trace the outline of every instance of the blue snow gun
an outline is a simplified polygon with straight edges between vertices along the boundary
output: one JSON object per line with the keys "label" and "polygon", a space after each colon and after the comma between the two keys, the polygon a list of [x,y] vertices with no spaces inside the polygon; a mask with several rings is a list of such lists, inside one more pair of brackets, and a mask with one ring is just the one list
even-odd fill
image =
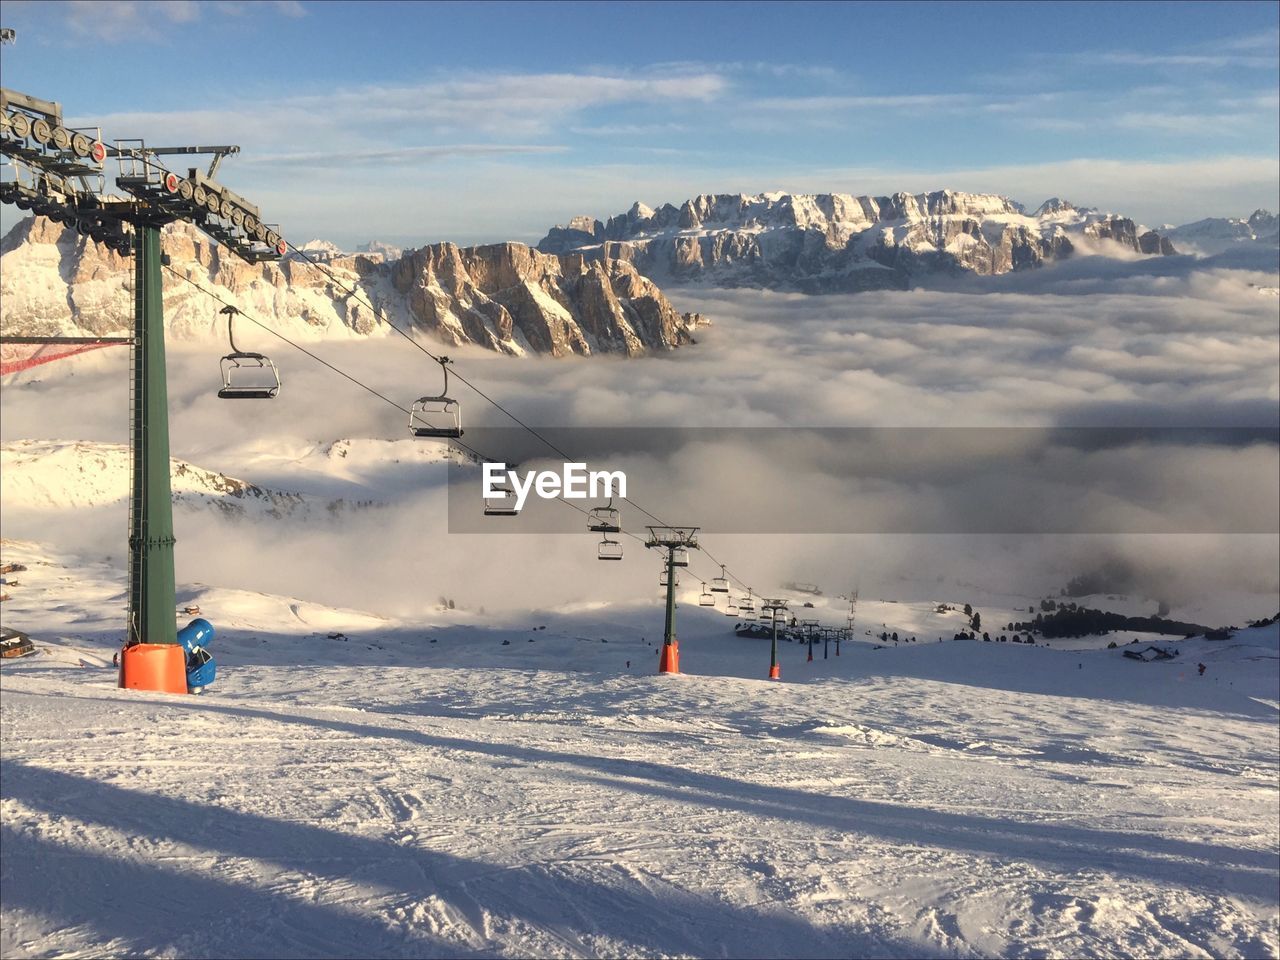
{"label": "blue snow gun", "polygon": [[205,647],[214,639],[216,633],[212,625],[204,618],[197,618],[177,632],[177,640],[183,647],[187,656],[186,666],[188,691],[192,694],[200,693],[216,679],[216,663]]}

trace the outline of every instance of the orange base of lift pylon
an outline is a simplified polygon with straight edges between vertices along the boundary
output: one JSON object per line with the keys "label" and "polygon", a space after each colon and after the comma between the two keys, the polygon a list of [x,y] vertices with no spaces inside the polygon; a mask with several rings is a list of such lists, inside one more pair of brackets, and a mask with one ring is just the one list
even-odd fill
{"label": "orange base of lift pylon", "polygon": [[780,679],[780,666],[776,664],[770,666],[769,673],[769,679]]}
{"label": "orange base of lift pylon", "polygon": [[188,694],[185,650],[179,643],[167,644],[135,644],[122,650],[119,680],[119,686],[124,688],[180,694]]}
{"label": "orange base of lift pylon", "polygon": [[664,644],[660,650],[659,673],[679,673],[679,652],[678,641],[673,640],[670,644]]}

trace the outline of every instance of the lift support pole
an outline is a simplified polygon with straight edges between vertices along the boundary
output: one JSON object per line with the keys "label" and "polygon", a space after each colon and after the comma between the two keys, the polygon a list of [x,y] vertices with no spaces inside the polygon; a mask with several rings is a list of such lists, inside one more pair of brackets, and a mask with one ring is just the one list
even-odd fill
{"label": "lift support pole", "polygon": [[675,621],[676,551],[680,549],[682,557],[681,566],[688,566],[687,550],[698,549],[696,537],[698,527],[649,526],[650,535],[645,543],[646,548],[666,551],[663,559],[666,576],[666,602],[663,644],[660,649],[659,673],[679,673],[679,647],[675,632]]}
{"label": "lift support pole", "polygon": [[174,547],[167,406],[167,386],[163,316],[160,228],[153,225],[136,225],[135,330],[131,408],[133,457],[129,541],[130,550],[129,643],[176,644]]}
{"label": "lift support pole", "polygon": [[[4,134],[0,139],[0,153],[15,175],[0,184],[0,200],[74,226],[78,233],[119,253],[133,252],[135,259],[135,311],[131,379],[131,485],[129,507],[129,591],[125,646],[121,652],[119,682],[122,687],[186,694],[189,690],[185,653],[199,643],[176,630],[174,539],[171,496],[160,230],[163,225],[181,220],[190,223],[245,262],[256,263],[282,258],[288,246],[274,225],[263,223],[258,208],[212,179],[222,158],[240,151],[238,146],[147,147],[142,139],[117,141],[112,149],[95,136],[63,127],[61,105],[0,87]],[[208,174],[194,169],[186,179],[157,161],[158,156],[183,154],[213,154]],[[114,184],[132,199],[107,192],[104,164],[108,156],[118,159],[120,170]],[[210,657],[194,673],[212,678]],[[14,31],[0,27],[0,42],[12,42]],[[206,643],[212,629],[206,622],[197,634]],[[106,339],[86,346],[105,345]]]}
{"label": "lift support pole", "polygon": [[659,672],[679,672],[678,642],[675,635],[675,586],[676,578],[674,562],[675,547],[668,545],[666,560],[667,583],[666,590],[666,608],[663,647],[660,656]]}

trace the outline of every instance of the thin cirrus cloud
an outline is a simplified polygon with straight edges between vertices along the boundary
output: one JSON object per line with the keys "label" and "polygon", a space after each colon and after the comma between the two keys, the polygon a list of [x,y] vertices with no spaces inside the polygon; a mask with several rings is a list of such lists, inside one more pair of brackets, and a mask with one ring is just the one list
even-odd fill
{"label": "thin cirrus cloud", "polygon": [[410,165],[418,162],[463,157],[500,157],[524,154],[547,155],[566,152],[568,148],[562,145],[528,144],[444,144],[425,146],[413,146],[380,150],[341,150],[307,153],[257,154],[246,157],[242,162],[248,166],[285,164],[312,169],[341,167],[350,164]]}
{"label": "thin cirrus cloud", "polygon": [[721,96],[728,89],[725,77],[705,71],[676,77],[662,76],[555,73],[474,75],[398,86],[365,86],[253,101],[251,110],[234,102],[218,108],[196,111],[118,113],[94,119],[114,136],[154,136],[161,129],[168,138],[222,136],[233,130],[241,140],[282,152],[296,152],[298,143],[325,144],[363,141],[370,137],[402,138],[407,132],[449,135],[466,131],[497,137],[553,134],[564,122],[595,106],[707,103]]}
{"label": "thin cirrus cloud", "polygon": [[248,3],[226,2],[205,4],[190,0],[69,0],[60,4],[41,4],[50,7],[62,6],[67,30],[74,38],[110,43],[122,43],[143,40],[153,41],[162,37],[166,28],[201,21],[208,10],[219,16],[241,17],[251,12],[267,12],[294,19],[306,16],[306,10],[298,0],[275,0],[269,3]]}

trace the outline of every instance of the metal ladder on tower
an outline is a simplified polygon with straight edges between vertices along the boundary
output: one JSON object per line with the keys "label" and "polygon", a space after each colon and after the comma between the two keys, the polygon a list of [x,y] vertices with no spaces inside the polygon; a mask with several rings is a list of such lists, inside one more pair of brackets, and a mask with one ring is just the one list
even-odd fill
{"label": "metal ladder on tower", "polygon": [[[140,488],[137,483],[138,469],[138,458],[142,455],[135,442],[136,426],[143,398],[141,394],[145,381],[138,357],[136,342],[130,345],[129,374],[129,431],[130,441],[128,451],[129,504],[127,538],[130,548],[129,552],[127,628],[126,645],[142,641],[138,620],[138,612],[141,608],[142,574],[138,567],[141,562],[141,551],[134,535],[142,520],[143,508]],[[136,270],[134,284],[130,284],[130,301],[133,301],[132,290],[136,280]],[[138,337],[139,332],[135,327],[133,336]]]}

